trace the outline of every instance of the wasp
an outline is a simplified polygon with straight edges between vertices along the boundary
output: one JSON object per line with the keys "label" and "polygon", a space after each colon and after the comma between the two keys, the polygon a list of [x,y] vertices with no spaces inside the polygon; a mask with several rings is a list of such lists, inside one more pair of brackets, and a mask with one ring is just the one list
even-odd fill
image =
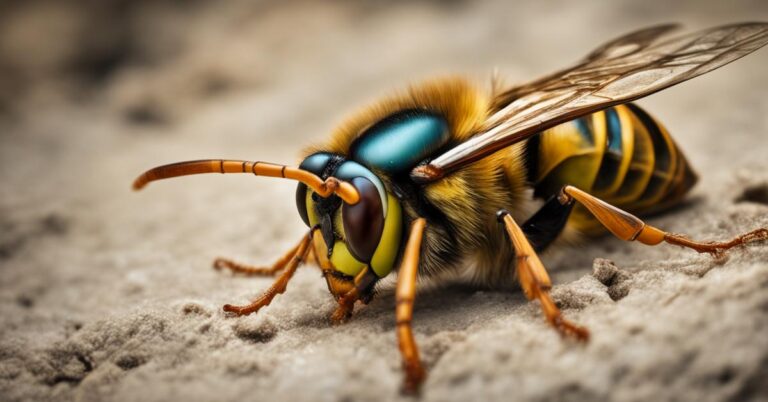
{"label": "wasp", "polygon": [[[284,291],[300,263],[317,263],[338,306],[330,318],[335,324],[349,319],[357,302],[366,304],[373,299],[378,281],[396,271],[396,332],[405,375],[404,391],[416,391],[426,377],[412,331],[412,318],[418,277],[431,277],[468,268],[475,281],[494,286],[516,280],[529,300],[538,300],[548,323],[562,335],[586,342],[589,330],[566,319],[550,297],[551,281],[538,255],[566,231],[590,235],[606,231],[621,239],[651,245],[667,243],[718,256],[733,247],[768,238],[768,229],[761,228],[723,242],[701,242],[648,225],[636,216],[660,212],[680,202],[698,178],[665,127],[632,101],[703,74],[746,55],[768,43],[768,23],[739,23],[679,36],[669,35],[678,25],[660,25],[636,31],[603,44],[573,66],[522,85],[482,91],[465,79],[451,77],[415,85],[365,108],[338,127],[326,144],[307,149],[298,168],[271,163],[220,159],[183,162],[157,167],[140,175],[132,186],[137,190],[154,180],[203,173],[244,173],[299,181],[295,199],[300,217],[309,229],[299,242],[271,267],[256,267],[218,258],[213,267],[250,275],[274,275],[278,278],[261,296],[246,305],[224,305],[223,310],[238,316],[255,313]],[[539,199],[540,210],[524,217],[522,204]]]}

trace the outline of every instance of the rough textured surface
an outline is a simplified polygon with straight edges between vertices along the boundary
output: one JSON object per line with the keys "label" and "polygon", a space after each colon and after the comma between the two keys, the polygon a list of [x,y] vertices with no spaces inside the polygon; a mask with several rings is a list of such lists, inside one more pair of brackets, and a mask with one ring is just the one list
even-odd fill
{"label": "rough textured surface", "polygon": [[[112,2],[86,9],[72,2],[51,1],[0,6],[0,400],[273,400],[277,398],[336,401],[397,399],[401,376],[395,340],[391,286],[343,327],[330,327],[326,319],[335,306],[315,269],[301,269],[285,294],[256,316],[228,319],[219,308],[223,303],[248,301],[271,283],[269,279],[245,279],[214,271],[209,265],[217,255],[267,263],[295,243],[303,228],[293,205],[293,183],[245,177],[199,177],[154,184],[139,195],[128,191],[131,180],[143,169],[163,162],[206,157],[225,157],[292,162],[301,145],[321,139],[347,110],[397,86],[438,73],[458,72],[486,80],[494,65],[512,81],[526,80],[569,63],[605,39],[645,25],[678,20],[695,29],[740,20],[768,20],[765,2],[570,2],[538,4],[366,2],[307,4],[198,3],[181,11],[177,2]],[[733,252],[724,263],[671,246],[653,248],[607,239],[552,250],[542,258],[554,272],[554,297],[570,318],[591,328],[593,339],[586,347],[560,339],[519,292],[486,290],[451,284],[418,294],[414,330],[430,373],[421,397],[425,400],[693,400],[768,400],[768,247],[764,244]],[[703,177],[686,206],[650,222],[698,238],[717,239],[768,224],[768,73],[768,49],[720,70],[640,102],[665,123]]]}

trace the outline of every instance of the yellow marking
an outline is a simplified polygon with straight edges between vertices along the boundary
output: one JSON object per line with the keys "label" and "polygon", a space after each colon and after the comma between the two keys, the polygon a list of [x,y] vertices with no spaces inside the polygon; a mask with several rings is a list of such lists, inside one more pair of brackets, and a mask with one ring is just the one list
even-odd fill
{"label": "yellow marking", "polygon": [[343,241],[337,240],[334,244],[332,254],[330,260],[336,270],[350,276],[355,276],[364,268],[366,264],[355,259],[349,251],[346,245]]}
{"label": "yellow marking", "polygon": [[307,210],[307,214],[309,221],[310,225],[308,226],[313,227],[319,223],[319,220],[316,214],[314,203],[312,198],[313,190],[308,188],[306,192],[306,198],[305,203]]}
{"label": "yellow marking", "polygon": [[[619,177],[620,184],[616,192],[604,198],[616,206],[623,206],[634,201],[642,195],[650,180],[655,162],[655,156],[653,150],[653,145],[650,135],[640,120],[627,107],[624,111],[624,117],[629,117],[629,122],[626,126],[627,131],[632,135],[632,153],[628,153],[630,157],[627,169],[624,174]],[[597,220],[581,205],[576,205],[568,221],[568,226],[587,234],[603,233],[604,230]],[[629,175],[633,175],[633,182],[629,183],[627,179]],[[569,183],[564,181],[563,185]]]}
{"label": "yellow marking", "polygon": [[677,148],[666,128],[658,121],[651,117],[656,124],[664,140],[666,148],[668,148],[670,160],[668,171],[654,171],[652,176],[662,179],[664,183],[652,194],[646,198],[639,198],[624,207],[635,212],[640,212],[646,209],[653,209],[653,207],[663,202],[668,193],[676,172],[679,167],[680,161]]}
{"label": "yellow marking", "polygon": [[607,133],[605,112],[598,112],[590,115],[592,127],[593,143],[589,143],[580,133],[575,123],[571,122],[556,127],[542,134],[539,162],[547,169],[547,174],[538,176],[543,180],[555,184],[549,191],[557,191],[562,185],[567,184],[590,191],[598,174],[604,153]]}
{"label": "yellow marking", "polygon": [[544,180],[559,166],[566,160],[575,156],[589,154],[593,151],[594,146],[588,143],[580,133],[576,124],[572,121],[554,127],[539,134],[540,138],[539,154],[536,178],[537,183]]}
{"label": "yellow marking", "polygon": [[[631,120],[631,126],[633,133],[633,151],[627,173],[623,178],[622,184],[617,192],[606,200],[613,204],[619,206],[625,205],[638,199],[644,192],[651,178],[655,164],[655,155],[653,145],[650,134],[639,118],[630,112]],[[641,175],[632,183],[626,183],[627,175],[631,173],[637,175]]]}
{"label": "yellow marking", "polygon": [[378,277],[382,278],[391,272],[397,256],[402,238],[402,220],[401,207],[399,201],[393,196],[388,193],[388,203],[390,209],[385,221],[380,241],[375,251],[371,261],[371,267]]}

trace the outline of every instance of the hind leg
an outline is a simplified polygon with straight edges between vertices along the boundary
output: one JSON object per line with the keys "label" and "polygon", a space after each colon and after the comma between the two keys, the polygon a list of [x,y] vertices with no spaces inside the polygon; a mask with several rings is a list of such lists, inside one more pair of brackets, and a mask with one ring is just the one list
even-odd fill
{"label": "hind leg", "polygon": [[[287,252],[270,267],[257,267],[240,263],[224,258],[216,258],[212,264],[215,270],[228,269],[234,273],[249,276],[273,276],[282,271],[297,253],[300,246],[304,239],[302,241]],[[314,261],[314,248],[311,246],[305,262],[309,263]]]}
{"label": "hind leg", "polygon": [[630,241],[636,240],[647,245],[656,245],[664,242],[693,249],[700,253],[708,253],[718,258],[722,257],[729,249],[749,243],[768,239],[768,228],[760,228],[725,241],[716,242],[710,241],[694,241],[689,239],[684,235],[669,233],[647,224],[635,216],[593,196],[573,186],[564,186],[557,198],[563,206],[568,205],[576,201],[583,205],[593,216],[615,236],[623,240]]}

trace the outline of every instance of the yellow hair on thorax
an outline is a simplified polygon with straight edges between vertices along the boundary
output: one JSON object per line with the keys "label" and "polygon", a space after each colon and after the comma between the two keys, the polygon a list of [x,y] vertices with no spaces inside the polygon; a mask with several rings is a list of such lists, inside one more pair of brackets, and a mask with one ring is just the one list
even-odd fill
{"label": "yellow hair on thorax", "polygon": [[358,111],[333,130],[330,141],[318,147],[311,147],[304,152],[305,157],[319,150],[345,155],[349,153],[351,144],[373,124],[399,111],[413,109],[432,111],[445,117],[451,130],[451,142],[458,143],[467,139],[481,127],[487,115],[489,99],[464,78],[450,77],[441,79],[434,79],[418,85],[413,85],[404,91],[396,92]]}

